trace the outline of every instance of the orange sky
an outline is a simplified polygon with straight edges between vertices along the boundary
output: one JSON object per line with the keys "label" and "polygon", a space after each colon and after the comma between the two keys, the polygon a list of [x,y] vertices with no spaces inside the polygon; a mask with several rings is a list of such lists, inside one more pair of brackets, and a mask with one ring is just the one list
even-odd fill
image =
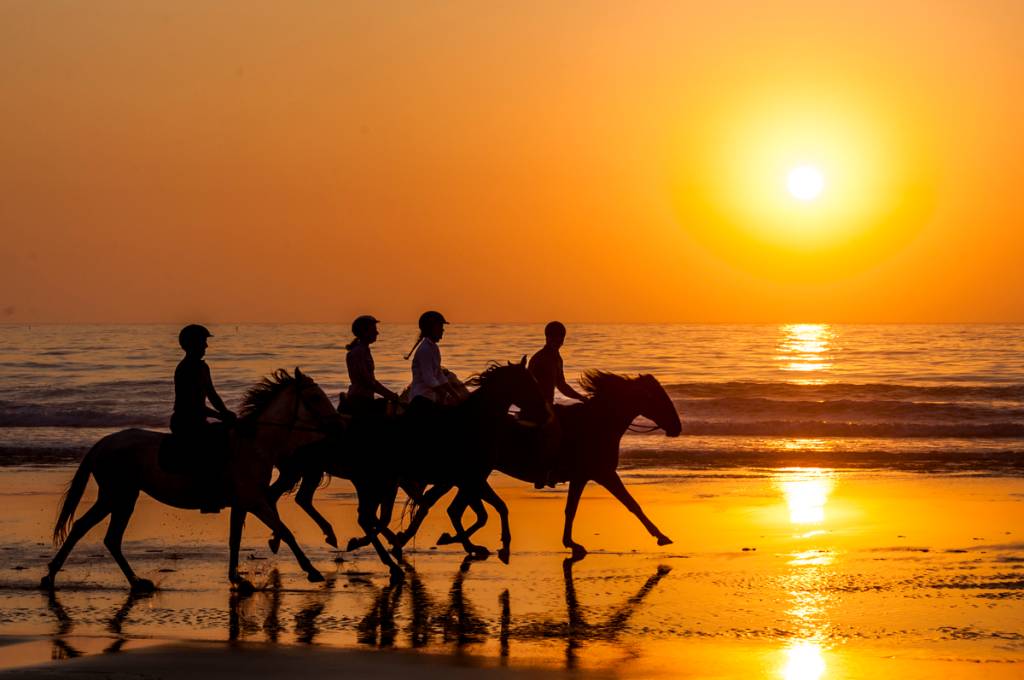
{"label": "orange sky", "polygon": [[[559,3],[113,2],[11,2],[0,3],[0,221],[5,253],[0,275],[0,321],[338,321],[367,310],[389,321],[411,320],[425,307],[441,308],[453,321],[933,321],[1024,321],[1024,47],[1024,3],[867,2]],[[814,206],[795,205],[784,190],[784,164],[807,158],[820,162],[830,184]]]}

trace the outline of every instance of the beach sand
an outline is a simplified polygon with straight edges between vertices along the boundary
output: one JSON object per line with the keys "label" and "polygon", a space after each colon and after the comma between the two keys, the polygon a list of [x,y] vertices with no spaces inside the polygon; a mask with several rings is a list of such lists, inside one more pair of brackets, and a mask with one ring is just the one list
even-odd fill
{"label": "beach sand", "polygon": [[[567,562],[560,543],[564,491],[537,491],[502,477],[493,478],[512,511],[513,557],[508,567],[494,559],[464,563],[459,550],[431,546],[448,522],[440,508],[428,521],[408,558],[410,566],[405,584],[389,588],[386,571],[371,552],[337,553],[323,546],[318,530],[287,497],[281,502],[285,518],[328,579],[325,584],[308,584],[289,554],[270,555],[265,542],[269,532],[253,519],[247,523],[242,565],[261,590],[248,596],[230,592],[226,580],[227,513],[211,517],[163,508],[145,498],[127,535],[126,553],[139,573],[158,582],[156,594],[130,598],[122,576],[101,545],[102,529],[94,530],[73,554],[52,597],[34,588],[53,549],[47,544],[60,492],[72,473],[70,468],[8,468],[0,478],[0,497],[5,506],[0,586],[0,668],[13,677],[214,677],[300,673],[317,677],[458,677],[460,673],[595,674],[623,677],[762,677],[804,680],[831,678],[1021,677],[1024,672],[1024,478],[813,469],[687,472],[644,470],[626,481],[649,515],[676,543],[659,549],[632,516],[601,489],[587,488],[576,525],[576,536],[592,553],[579,563]],[[317,494],[318,505],[343,537],[356,534],[351,486],[337,480]],[[479,542],[496,548],[498,523],[494,513]]]}

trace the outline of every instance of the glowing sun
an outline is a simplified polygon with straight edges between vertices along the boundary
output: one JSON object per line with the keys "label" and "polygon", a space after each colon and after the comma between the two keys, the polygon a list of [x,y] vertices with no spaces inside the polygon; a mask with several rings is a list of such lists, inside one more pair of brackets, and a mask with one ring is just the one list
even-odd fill
{"label": "glowing sun", "polygon": [[825,183],[824,177],[819,169],[811,165],[800,165],[791,169],[787,177],[787,188],[793,197],[801,201],[808,202],[817,199],[823,190]]}

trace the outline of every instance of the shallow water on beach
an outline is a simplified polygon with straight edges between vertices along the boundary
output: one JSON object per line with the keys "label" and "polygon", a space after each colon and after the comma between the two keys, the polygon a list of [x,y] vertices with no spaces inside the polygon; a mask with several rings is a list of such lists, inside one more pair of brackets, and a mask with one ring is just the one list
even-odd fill
{"label": "shallow water on beach", "polygon": [[[0,635],[18,642],[0,647],[0,667],[128,650],[163,640],[265,641],[269,643],[426,651],[483,658],[510,665],[607,670],[624,677],[749,676],[805,680],[859,676],[879,667],[906,677],[930,677],[936,664],[950,677],[971,677],[981,663],[987,676],[1014,677],[1024,668],[1024,636],[1019,625],[1024,608],[1024,483],[1019,477],[935,475],[817,469],[682,474],[671,470],[647,470],[626,478],[637,499],[676,544],[659,549],[630,515],[603,490],[587,490],[575,534],[592,552],[584,561],[570,562],[559,546],[562,492],[536,490],[496,477],[512,513],[514,554],[508,567],[494,559],[464,563],[460,550],[430,545],[447,524],[442,512],[434,513],[408,556],[407,580],[393,587],[372,552],[340,553],[321,547],[317,529],[287,498],[283,514],[328,580],[309,585],[289,555],[271,555],[266,547],[267,530],[252,519],[247,526],[242,565],[260,590],[248,596],[229,591],[226,581],[226,517],[167,510],[144,498],[127,536],[126,553],[139,573],[157,582],[157,593],[131,598],[96,529],[72,555],[53,597],[34,589],[52,549],[41,541],[50,527],[57,496],[72,469],[47,468],[3,475],[1,493],[11,510],[0,524],[5,536],[0,581]],[[316,498],[342,537],[356,534],[351,487],[336,480]],[[479,535],[482,544],[497,546],[497,520]],[[715,664],[716,673],[698,672],[706,662]]]}
{"label": "shallow water on beach", "polygon": [[[563,355],[570,380],[588,369],[654,374],[665,386],[681,414],[684,436],[676,440],[628,433],[623,442],[624,466],[677,468],[821,466],[926,470],[970,470],[1017,474],[1024,472],[1024,325],[859,325],[793,324],[771,325],[571,324]],[[103,434],[130,426],[161,428],[167,424],[173,393],[171,379],[179,354],[175,327],[165,325],[0,327],[0,465],[63,463],[76,459]],[[275,368],[301,366],[332,396],[346,386],[343,345],[350,339],[345,325],[253,325],[214,325],[208,360],[218,386],[229,405],[236,405],[243,391]],[[463,377],[484,369],[489,361],[516,360],[537,350],[544,341],[541,324],[457,324],[451,324],[441,345],[446,365]],[[412,325],[384,323],[374,351],[380,380],[398,390],[409,381],[409,363],[401,358],[416,337]]]}

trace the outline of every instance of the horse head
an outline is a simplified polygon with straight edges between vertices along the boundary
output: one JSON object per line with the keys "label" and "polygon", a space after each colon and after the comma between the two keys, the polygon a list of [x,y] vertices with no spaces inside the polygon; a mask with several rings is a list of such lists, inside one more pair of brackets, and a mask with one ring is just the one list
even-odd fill
{"label": "horse head", "polygon": [[676,437],[680,435],[682,428],[678,413],[671,399],[659,381],[652,374],[643,374],[632,381],[637,392],[640,415],[654,422],[658,427],[662,428],[668,437]]}

